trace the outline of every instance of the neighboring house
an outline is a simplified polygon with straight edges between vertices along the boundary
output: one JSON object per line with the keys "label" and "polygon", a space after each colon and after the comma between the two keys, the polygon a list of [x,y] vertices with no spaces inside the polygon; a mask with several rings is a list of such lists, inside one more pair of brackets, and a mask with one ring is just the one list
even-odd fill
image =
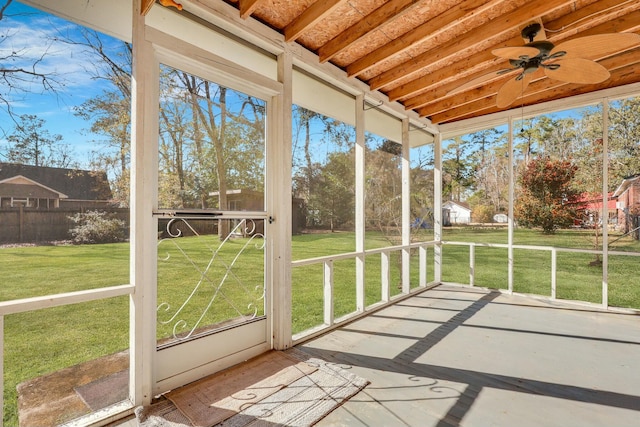
{"label": "neighboring house", "polygon": [[[264,211],[264,192],[247,189],[233,189],[226,191],[227,197],[227,205],[226,209],[233,211]],[[303,210],[304,203],[302,199],[296,198],[292,198],[292,234],[299,234],[305,226],[306,221]],[[209,193],[210,196],[219,197],[219,191]],[[258,232],[263,233],[262,228]]]}
{"label": "neighboring house", "polygon": [[[591,228],[596,224],[602,224],[601,215],[603,206],[601,193],[595,194],[581,193],[572,204],[576,211],[576,218],[574,221],[574,225],[584,227]],[[609,224],[617,222],[616,221],[617,210],[616,201],[613,193],[609,193],[607,197],[608,222]]]}
{"label": "neighboring house", "polygon": [[471,210],[468,204],[462,202],[448,201],[443,204],[443,225],[447,225],[446,220],[447,215],[445,211],[448,211],[448,217],[450,225],[459,224],[469,224],[471,221]]}
{"label": "neighboring house", "polygon": [[[613,197],[617,200],[616,204],[618,215],[618,227],[621,232],[628,233],[640,225],[640,173],[632,176],[625,178],[614,192]],[[638,233],[634,233],[634,237],[638,239]]]}
{"label": "neighboring house", "polygon": [[61,209],[94,209],[109,206],[112,195],[107,178],[106,173],[86,170],[35,166],[7,163],[0,163],[0,208],[4,209],[9,208],[23,207],[42,210]]}

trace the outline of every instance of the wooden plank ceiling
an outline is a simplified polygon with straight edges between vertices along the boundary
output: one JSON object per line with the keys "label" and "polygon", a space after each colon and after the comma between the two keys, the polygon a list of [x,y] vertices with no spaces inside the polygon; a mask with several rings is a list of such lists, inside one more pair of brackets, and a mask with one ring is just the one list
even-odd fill
{"label": "wooden plank ceiling", "polygon": [[[506,81],[515,79],[519,71],[498,75],[496,71],[512,68],[508,59],[498,58],[491,51],[497,48],[525,45],[520,31],[532,22],[542,23],[544,31],[538,34],[537,39],[546,39],[555,45],[576,38],[605,33],[636,33],[638,40],[605,52],[595,52],[592,58],[608,69],[612,75],[604,81],[596,84],[567,83],[546,77],[542,68],[532,74],[530,84],[514,103],[504,109],[530,105],[640,81],[640,0],[630,0],[224,0],[238,9],[239,15],[244,18],[252,17],[283,34],[288,42],[296,42],[318,55],[319,62],[329,61],[370,86],[437,124],[470,118],[500,111],[496,104],[496,94]],[[452,91],[477,78],[482,81],[464,90]]]}

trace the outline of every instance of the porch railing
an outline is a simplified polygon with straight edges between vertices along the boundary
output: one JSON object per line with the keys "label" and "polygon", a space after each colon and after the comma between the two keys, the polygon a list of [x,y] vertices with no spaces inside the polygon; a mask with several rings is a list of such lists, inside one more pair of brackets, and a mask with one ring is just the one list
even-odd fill
{"label": "porch railing", "polygon": [[132,294],[135,288],[132,284],[122,285],[91,290],[87,290],[36,297],[14,300],[4,301],[0,302],[0,374],[0,413],[0,427],[3,427],[4,409],[4,317],[8,315],[39,310],[68,305],[83,303]]}
{"label": "porch railing", "polygon": [[[473,242],[443,241],[441,245],[464,246],[469,246],[469,281],[468,285],[474,286],[476,273],[475,268],[475,248],[480,247],[509,249],[510,248],[520,250],[545,251],[550,253],[551,261],[550,277],[551,281],[550,298],[554,300],[558,299],[557,294],[557,282],[558,264],[557,259],[558,253],[579,253],[603,256],[603,250],[572,248],[568,248],[534,245],[518,245],[479,243]],[[610,308],[608,297],[608,281],[606,277],[603,277],[602,284],[602,301],[600,305],[604,308]],[[640,257],[640,252],[613,251],[609,250],[606,254],[610,257],[615,256],[623,256]],[[510,280],[506,289],[510,292],[513,292],[513,282]]]}
{"label": "porch railing", "polygon": [[[438,246],[437,242],[433,241],[418,242],[407,245],[398,245],[365,250],[361,252],[351,252],[324,256],[300,260],[292,261],[292,268],[321,264],[323,268],[323,323],[294,335],[293,339],[294,343],[311,338],[332,328],[345,321],[356,319],[413,294],[424,290],[435,283],[427,282],[428,262],[428,248]],[[359,259],[378,254],[380,255],[380,273],[381,297],[379,302],[366,306],[364,302],[364,291],[356,292],[358,299],[356,306],[362,308],[339,318],[334,317],[334,262],[342,260]],[[413,249],[418,249],[418,280],[417,287],[411,289],[403,284],[403,290],[408,290],[394,297],[391,296],[391,254],[395,252],[408,253]],[[408,266],[403,265],[402,282],[408,280]],[[357,283],[356,286],[364,287],[364,283]]]}
{"label": "porch railing", "polygon": [[[427,273],[428,265],[427,254],[428,248],[441,248],[444,254],[446,246],[467,246],[469,250],[469,259],[468,263],[469,279],[468,283],[455,283],[465,285],[476,286],[476,247],[493,248],[549,252],[551,264],[549,273],[551,285],[548,295],[540,294],[529,294],[544,297],[549,297],[553,300],[559,299],[568,302],[591,304],[587,301],[563,300],[557,296],[558,253],[579,253],[597,255],[603,255],[601,250],[565,248],[533,245],[516,245],[450,241],[430,241],[414,243],[409,245],[402,245],[366,250],[362,252],[351,252],[293,261],[291,267],[296,268],[305,266],[321,264],[323,268],[323,323],[294,335],[293,339],[294,343],[304,341],[336,327],[345,321],[356,319],[396,301],[400,298],[406,297],[440,283],[437,275],[435,280],[427,283]],[[334,312],[334,261],[362,258],[380,253],[381,271],[381,298],[379,302],[336,319]],[[394,298],[390,298],[390,257],[393,252],[404,252],[413,249],[419,249],[419,279],[417,287],[408,292],[404,292]],[[608,282],[603,278],[601,287],[602,293],[602,308],[636,312],[640,311],[633,308],[629,309],[622,307],[610,307],[608,300]],[[627,256],[640,257],[640,252],[608,251],[608,256]],[[507,292],[514,293],[512,279],[506,285],[497,287]],[[513,275],[513,267],[511,266],[509,275]],[[360,300],[357,306],[365,306]],[[432,268],[436,268],[437,260]]]}

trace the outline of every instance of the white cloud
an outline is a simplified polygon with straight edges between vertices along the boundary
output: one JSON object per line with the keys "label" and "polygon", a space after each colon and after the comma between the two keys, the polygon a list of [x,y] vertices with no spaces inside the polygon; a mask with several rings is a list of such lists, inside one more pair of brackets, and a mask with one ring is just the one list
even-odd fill
{"label": "white cloud", "polygon": [[[3,21],[4,36],[0,45],[0,57],[12,59],[5,62],[5,66],[34,70],[39,73],[54,75],[55,79],[63,82],[68,86],[82,86],[90,84],[91,80],[85,71],[86,66],[91,64],[86,63],[86,55],[81,48],[55,40],[55,29],[45,26],[29,24],[9,19]],[[46,21],[49,26],[53,21]]]}
{"label": "white cloud", "polygon": [[[77,145],[98,137],[82,134],[90,125],[72,114],[73,108],[101,91],[105,86],[105,82],[93,80],[87,69],[93,70],[98,61],[86,52],[82,46],[65,43],[58,40],[63,37],[76,37],[80,35],[79,27],[67,21],[29,7],[14,1],[0,21],[0,61],[3,67],[20,68],[31,70],[36,62],[36,72],[50,75],[63,86],[55,93],[45,92],[38,80],[23,80],[18,82],[21,86],[10,92],[3,81],[0,81],[0,90],[4,99],[8,101],[14,114],[35,114],[45,119],[47,128],[53,134],[62,134],[66,143]],[[15,124],[8,114],[0,114],[0,139],[4,132],[11,132]],[[105,36],[103,40],[105,47],[120,46],[120,42]]]}
{"label": "white cloud", "polygon": [[[5,66],[32,70],[35,63],[35,72],[50,75],[70,90],[87,87],[96,86],[95,81],[87,70],[95,69],[95,58],[91,56],[83,46],[66,43],[59,40],[65,37],[74,38],[80,35],[78,26],[60,18],[40,12],[25,14],[15,14],[7,13],[3,19],[0,28],[0,58],[11,58],[11,61],[3,60]],[[111,43],[107,36],[104,37],[106,45]],[[20,9],[26,7],[19,4]]]}

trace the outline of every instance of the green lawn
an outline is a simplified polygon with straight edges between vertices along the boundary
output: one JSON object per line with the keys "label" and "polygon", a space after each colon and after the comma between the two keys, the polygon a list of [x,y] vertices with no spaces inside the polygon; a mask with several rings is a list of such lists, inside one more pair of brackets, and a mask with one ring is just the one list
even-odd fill
{"label": "green lawn", "polygon": [[[556,298],[602,303],[602,266],[592,264],[596,257],[592,254],[563,252],[558,251],[557,259]],[[514,249],[514,291],[542,295],[551,296],[551,251]],[[620,255],[609,255],[609,269],[608,286],[609,306],[640,308],[640,278],[637,273],[640,257]],[[547,235],[535,230],[518,229],[514,230],[514,244],[521,245],[550,246],[560,248],[593,249],[595,240],[593,230],[560,230],[552,235]],[[508,275],[507,248],[496,248],[476,247],[475,285],[489,288],[506,287]],[[443,281],[469,283],[469,248],[465,246],[448,246],[443,247]],[[507,229],[446,228],[443,232],[443,240],[483,243],[507,243]],[[640,252],[640,242],[627,237],[621,238],[619,233],[609,233],[610,250],[624,252]],[[597,241],[602,244],[601,235]]]}
{"label": "green lawn", "polygon": [[[118,298],[5,316],[5,425],[17,425],[15,384],[35,377],[128,348],[129,297]],[[129,244],[0,248],[0,270],[2,274],[0,301],[110,286],[128,283],[129,269]],[[179,316],[191,328],[211,299],[211,286],[215,289],[219,283],[215,278],[230,270],[230,280],[258,284],[263,273],[262,254],[253,243],[246,246],[245,265],[236,264],[229,270],[216,270],[207,264],[218,239],[180,238],[182,253],[169,243],[160,245],[158,301],[169,303],[170,309],[159,313],[159,318],[171,317],[186,297],[191,294],[200,278],[205,277],[204,284],[193,293],[192,302]],[[558,252],[557,295],[559,297],[601,303],[602,268],[591,264],[594,258],[591,254]],[[317,264],[292,269],[294,334],[323,323],[323,265]],[[551,252],[514,249],[514,291],[551,295]],[[610,255],[609,304],[615,306],[640,308],[640,280],[637,273],[639,257]],[[213,315],[206,315],[199,327],[243,315],[261,314],[260,292],[249,285],[236,294],[224,286],[214,303]],[[294,260],[354,251],[354,232],[294,235],[292,251]],[[475,247],[475,285],[493,288],[507,287],[507,248]],[[513,241],[517,244],[540,245],[567,248],[592,248],[592,232],[579,230],[563,231],[548,236],[531,230],[516,230]],[[356,309],[355,288],[355,259],[334,262],[334,310],[337,318]],[[443,249],[443,280],[464,283],[469,281],[469,246],[445,245]],[[507,243],[506,229],[444,229],[443,240],[476,242]],[[381,255],[373,254],[365,258],[365,293],[367,306],[381,300]],[[393,251],[390,262],[391,295],[400,294],[401,254]],[[228,267],[233,261],[233,255],[248,242],[244,238],[230,241],[229,252],[221,252],[219,257]],[[613,250],[640,252],[640,242],[625,238],[615,242]],[[387,247],[388,241],[379,235],[367,233],[366,248]],[[411,287],[418,286],[418,250],[411,256]],[[216,304],[224,299],[240,301],[233,310],[227,311]],[[158,339],[173,334],[173,325],[158,326]],[[428,281],[433,280],[433,248],[428,248]],[[420,239],[432,240],[430,232],[424,231]],[[187,266],[185,252],[197,268]]]}

